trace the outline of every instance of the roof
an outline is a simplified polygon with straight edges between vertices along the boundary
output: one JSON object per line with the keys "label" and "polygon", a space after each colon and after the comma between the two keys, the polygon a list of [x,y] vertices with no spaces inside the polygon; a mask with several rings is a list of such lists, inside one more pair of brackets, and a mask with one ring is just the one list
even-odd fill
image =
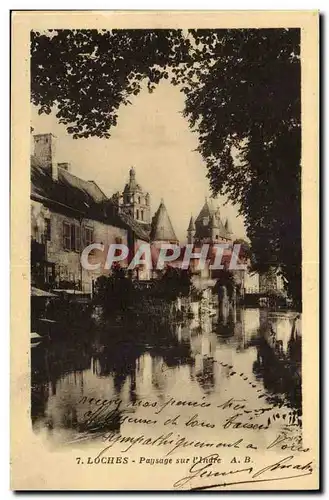
{"label": "roof", "polygon": [[193,216],[191,216],[188,228],[188,231],[192,231],[195,230],[195,225]]}
{"label": "roof", "polygon": [[162,200],[159,207],[154,216],[152,220],[151,231],[151,240],[155,241],[159,241],[178,242],[178,238],[177,238],[175,233],[169,216],[166,208],[164,204],[163,200]]}
{"label": "roof", "polygon": [[129,182],[125,185],[124,190],[124,192],[143,192],[142,188],[136,181],[136,173],[134,168],[132,167],[129,172]]}
{"label": "roof", "polygon": [[86,181],[74,175],[62,168],[58,167],[58,181],[52,179],[50,168],[45,167],[37,158],[32,157],[31,162],[31,195],[40,196],[55,202],[60,203],[78,211],[84,212],[92,206],[101,202],[104,202],[107,198],[100,188],[98,188],[97,184],[91,181]]}
{"label": "roof", "polygon": [[130,229],[135,233],[138,238],[149,241],[149,238],[142,226],[129,216],[125,214],[118,214],[117,209],[113,203],[104,193],[94,181],[86,181],[74,175],[62,168],[58,167],[58,181],[52,179],[50,168],[43,166],[37,158],[31,157],[31,197],[40,201],[40,199],[48,205],[54,204],[62,209],[70,210],[79,214],[79,216],[101,221],[106,224],[121,228]]}
{"label": "roof", "polygon": [[119,216],[126,224],[128,226],[132,229],[137,237],[145,241],[149,241],[150,239],[149,235],[143,226],[138,222],[133,219],[130,215],[125,212],[122,211],[119,215]]}
{"label": "roof", "polygon": [[[231,235],[227,230],[222,221],[220,216],[219,209],[215,209],[210,202],[206,199],[206,200],[195,222],[196,230],[195,238],[198,239],[208,238],[212,236],[212,228],[218,229],[218,234],[220,237],[230,239]],[[204,221],[205,219],[208,219],[205,224]]]}
{"label": "roof", "polygon": [[87,180],[89,181],[82,181],[84,182],[88,182],[87,188],[88,192],[92,195],[94,199],[97,199],[101,201],[107,199],[107,197],[105,194],[101,189],[96,182],[92,180]]}
{"label": "roof", "polygon": [[196,217],[196,222],[198,222],[202,221],[205,217],[209,217],[209,221],[210,220],[211,216],[214,211],[213,207],[210,206],[207,199],[206,199],[204,204],[197,218]]}

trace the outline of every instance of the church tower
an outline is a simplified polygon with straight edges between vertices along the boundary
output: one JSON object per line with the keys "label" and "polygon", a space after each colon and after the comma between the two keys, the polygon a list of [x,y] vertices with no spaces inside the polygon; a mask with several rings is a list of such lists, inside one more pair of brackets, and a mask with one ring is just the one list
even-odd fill
{"label": "church tower", "polygon": [[136,182],[136,173],[134,168],[132,167],[129,172],[129,182],[125,186],[122,196],[120,205],[120,209],[122,209],[137,221],[142,224],[147,225],[151,223],[150,200],[150,196],[149,193],[145,192],[140,185]]}

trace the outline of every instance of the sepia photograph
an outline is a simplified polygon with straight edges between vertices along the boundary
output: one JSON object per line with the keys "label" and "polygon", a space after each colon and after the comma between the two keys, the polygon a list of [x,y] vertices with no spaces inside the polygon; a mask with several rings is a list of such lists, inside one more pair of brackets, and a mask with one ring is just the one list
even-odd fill
{"label": "sepia photograph", "polygon": [[[29,193],[24,227],[27,256],[25,276],[29,315],[23,331],[29,332],[26,411],[28,415],[29,441],[45,461],[25,469],[19,452],[13,476],[14,489],[77,489],[202,491],[318,489],[317,402],[305,406],[305,386],[316,388],[316,374],[305,359],[316,360],[317,333],[304,326],[316,316],[309,315],[308,274],[302,271],[306,244],[314,244],[316,261],[317,234],[308,226],[317,225],[317,212],[305,224],[303,175],[315,176],[317,165],[304,164],[303,59],[302,23],[272,23],[262,22],[239,27],[217,15],[215,22],[198,25],[195,16],[182,22],[174,15],[161,26],[161,21],[131,28],[122,12],[121,26],[107,13],[92,26],[66,27],[54,22],[24,24],[28,61],[24,149],[29,149],[24,168]],[[317,13],[309,11],[304,19],[311,22],[316,40]],[[310,206],[314,210],[314,199],[309,191]],[[316,158],[316,140],[310,158]],[[317,92],[316,83],[307,90]]]}

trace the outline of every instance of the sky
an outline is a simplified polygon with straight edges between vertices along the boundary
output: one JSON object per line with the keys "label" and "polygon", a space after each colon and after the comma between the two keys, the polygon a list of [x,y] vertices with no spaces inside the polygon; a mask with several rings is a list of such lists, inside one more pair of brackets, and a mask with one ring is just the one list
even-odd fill
{"label": "sky", "polygon": [[[187,119],[182,116],[184,105],[184,95],[167,81],[162,81],[151,95],[145,89],[137,96],[131,96],[131,105],[119,107],[118,124],[110,132],[112,136],[108,139],[93,138],[83,139],[74,139],[66,131],[66,125],[59,124],[54,112],[49,115],[38,115],[36,107],[32,105],[31,116],[31,124],[34,134],[51,132],[57,137],[56,154],[58,162],[70,162],[72,173],[86,180],[94,180],[109,198],[115,191],[122,191],[129,177],[129,169],[134,166],[136,173],[136,180],[151,196],[151,214],[154,214],[163,198],[177,236],[181,242],[185,242],[187,229],[191,215],[196,218],[205,201],[205,197],[210,198],[209,182],[206,176],[207,168],[200,154],[195,150],[198,145],[198,135],[190,130]],[[221,207],[222,219],[228,217],[235,237],[246,237],[243,219],[238,215],[237,208],[230,204],[224,205],[226,198],[218,197],[212,204]]]}

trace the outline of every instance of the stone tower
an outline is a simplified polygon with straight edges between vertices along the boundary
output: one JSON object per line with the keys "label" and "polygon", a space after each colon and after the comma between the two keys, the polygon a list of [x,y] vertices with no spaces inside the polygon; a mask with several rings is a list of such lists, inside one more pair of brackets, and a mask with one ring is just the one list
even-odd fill
{"label": "stone tower", "polygon": [[188,235],[188,243],[200,243],[198,244],[207,243],[211,244],[218,243],[232,243],[232,233],[228,219],[225,225],[222,220],[219,207],[214,208],[211,202],[206,199],[205,202],[200,212],[195,221],[192,217],[187,231]]}
{"label": "stone tower", "polygon": [[165,242],[173,244],[178,244],[179,242],[177,238],[174,230],[169,216],[163,200],[161,200],[159,207],[154,216],[152,220],[151,233],[150,237],[152,242]]}
{"label": "stone tower", "polygon": [[129,182],[125,186],[120,201],[120,208],[122,209],[137,221],[140,223],[147,225],[151,223],[150,201],[150,197],[149,193],[145,192],[140,185],[136,182],[136,173],[134,168],[132,167],[129,172]]}

